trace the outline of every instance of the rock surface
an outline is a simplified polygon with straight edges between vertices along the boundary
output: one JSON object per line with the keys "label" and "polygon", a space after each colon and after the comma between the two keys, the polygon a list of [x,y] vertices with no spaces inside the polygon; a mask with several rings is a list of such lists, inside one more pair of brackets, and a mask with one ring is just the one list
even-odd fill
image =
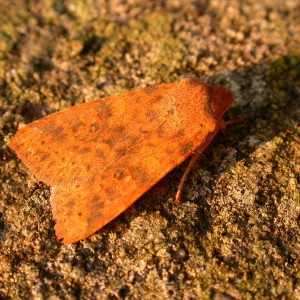
{"label": "rock surface", "polygon": [[[300,242],[299,166],[300,30],[300,7],[298,1],[197,1],[48,1],[1,1],[0,38],[0,158],[0,299],[296,299],[300,298],[299,264]],[[235,96],[235,104],[231,112],[231,118],[246,116],[246,121],[229,127],[225,134],[219,134],[200,159],[189,177],[181,205],[175,205],[172,200],[186,164],[180,166],[118,218],[90,238],[69,246],[62,246],[54,234],[49,199],[50,189],[33,177],[7,146],[18,128],[46,115],[70,106],[123,91],[152,84],[178,81],[185,76],[194,76],[206,81],[231,88]]]}

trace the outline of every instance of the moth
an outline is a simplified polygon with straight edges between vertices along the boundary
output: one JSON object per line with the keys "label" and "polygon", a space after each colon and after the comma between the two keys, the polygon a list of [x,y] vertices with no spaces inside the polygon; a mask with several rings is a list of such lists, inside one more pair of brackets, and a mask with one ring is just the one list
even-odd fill
{"label": "moth", "polygon": [[219,130],[224,129],[227,124],[221,116],[233,105],[233,96],[231,91],[223,87],[209,85],[195,79],[184,79],[177,83],[156,85],[119,94],[75,106],[36,121],[19,130],[11,141],[10,146],[33,174],[40,180],[51,186],[51,203],[56,235],[64,244],[70,244],[90,236],[115,218],[124,211],[168,173],[189,157],[192,157],[181,180],[176,197],[176,202],[180,201],[183,186],[194,163]]}

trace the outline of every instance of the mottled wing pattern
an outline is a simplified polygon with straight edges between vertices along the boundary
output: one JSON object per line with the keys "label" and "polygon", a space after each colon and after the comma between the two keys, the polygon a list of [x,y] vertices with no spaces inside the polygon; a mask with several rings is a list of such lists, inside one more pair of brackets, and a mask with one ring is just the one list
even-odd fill
{"label": "mottled wing pattern", "polygon": [[39,179],[52,186],[51,202],[53,209],[53,216],[56,222],[55,232],[65,245],[86,237],[98,230],[121,213],[170,171],[192,154],[209,138],[216,133],[216,123],[210,107],[208,90],[206,84],[187,79],[177,84],[158,85],[128,92],[79,105],[36,121],[18,131],[11,143],[10,147],[15,150],[18,156]]}

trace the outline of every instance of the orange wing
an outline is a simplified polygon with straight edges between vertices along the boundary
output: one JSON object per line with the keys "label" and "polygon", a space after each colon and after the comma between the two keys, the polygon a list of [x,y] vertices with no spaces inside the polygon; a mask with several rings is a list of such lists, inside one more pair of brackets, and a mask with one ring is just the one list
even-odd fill
{"label": "orange wing", "polygon": [[211,101],[209,86],[198,81],[186,79],[177,84],[158,85],[105,98],[76,106],[34,122],[17,132],[10,145],[16,152],[18,156],[39,179],[52,186],[51,204],[53,209],[53,216],[56,222],[55,227],[56,235],[65,244],[75,242],[94,233],[121,213],[163,177],[214,136],[218,125]]}

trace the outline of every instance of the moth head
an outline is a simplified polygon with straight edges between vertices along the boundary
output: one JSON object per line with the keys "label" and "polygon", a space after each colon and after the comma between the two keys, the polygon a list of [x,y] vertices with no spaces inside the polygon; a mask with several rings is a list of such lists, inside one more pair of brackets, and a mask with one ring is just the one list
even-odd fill
{"label": "moth head", "polygon": [[230,109],[233,103],[233,96],[232,92],[228,89],[220,86],[210,85],[203,82],[197,79],[191,78],[186,78],[181,81],[181,85],[186,85],[189,89],[193,89],[194,91],[198,91],[201,96],[202,94],[205,100],[204,106],[207,113],[214,119],[220,120],[226,111]]}
{"label": "moth head", "polygon": [[232,92],[228,89],[223,87],[210,85],[208,86],[209,94],[209,99],[207,104],[207,108],[210,113],[215,117],[213,118],[219,119],[232,107],[233,103],[233,96]]}

